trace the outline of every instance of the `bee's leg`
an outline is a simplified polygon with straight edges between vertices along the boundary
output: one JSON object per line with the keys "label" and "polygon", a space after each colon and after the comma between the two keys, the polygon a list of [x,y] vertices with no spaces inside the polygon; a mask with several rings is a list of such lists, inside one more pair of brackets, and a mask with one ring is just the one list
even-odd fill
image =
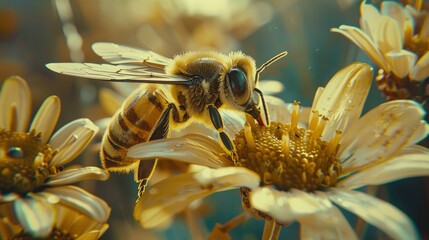
{"label": "bee's leg", "polygon": [[236,159],[236,154],[235,147],[230,138],[226,133],[223,128],[224,128],[223,122],[220,114],[217,108],[213,105],[208,105],[208,108],[211,121],[213,125],[219,133],[219,137],[222,143],[223,147],[227,154],[231,156],[235,162]]}
{"label": "bee's leg", "polygon": [[[138,191],[139,198],[143,192],[144,192],[149,180],[153,173],[157,164],[157,159],[153,160],[149,160],[141,161],[140,160],[137,172],[137,181],[139,182]],[[167,138],[169,129],[169,123],[171,110],[177,107],[171,102],[164,111],[161,116],[153,130],[151,135],[148,141]]]}

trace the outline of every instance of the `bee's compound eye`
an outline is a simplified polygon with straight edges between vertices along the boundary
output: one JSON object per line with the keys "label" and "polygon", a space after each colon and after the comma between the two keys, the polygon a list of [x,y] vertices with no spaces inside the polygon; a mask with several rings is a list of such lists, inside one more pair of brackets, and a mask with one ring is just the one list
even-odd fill
{"label": "bee's compound eye", "polygon": [[248,83],[246,75],[243,70],[242,70],[238,68],[232,68],[226,73],[228,83],[229,83],[231,91],[236,100],[239,105],[243,105],[246,104],[249,98],[249,92]]}

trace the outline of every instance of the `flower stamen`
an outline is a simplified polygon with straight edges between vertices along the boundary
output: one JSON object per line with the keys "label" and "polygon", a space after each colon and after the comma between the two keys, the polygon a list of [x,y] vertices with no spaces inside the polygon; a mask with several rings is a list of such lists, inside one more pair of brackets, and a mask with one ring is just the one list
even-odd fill
{"label": "flower stamen", "polygon": [[16,103],[12,103],[12,105],[10,107],[9,128],[12,131],[16,131],[17,127],[17,110]]}
{"label": "flower stamen", "polygon": [[48,144],[42,144],[40,134],[36,134],[34,130],[29,133],[10,131],[6,131],[2,129],[0,132],[0,190],[2,193],[13,192],[23,194],[32,191],[42,185],[50,173],[48,168],[49,162],[56,153]]}
{"label": "flower stamen", "polygon": [[236,146],[238,158],[237,165],[248,168],[259,174],[262,180],[262,185],[274,185],[277,189],[284,190],[288,190],[292,188],[304,189],[310,191],[331,186],[335,184],[341,172],[341,167],[339,161],[336,156],[339,148],[339,143],[341,136],[341,131],[337,131],[333,138],[328,141],[322,140],[323,131],[329,119],[323,116],[318,116],[317,112],[313,115],[311,123],[313,130],[298,127],[299,111],[299,103],[295,102],[292,112],[292,119],[290,124],[286,124],[278,122],[272,122],[270,126],[263,126],[255,125],[251,127],[250,123],[246,123],[244,129],[237,134],[234,142]]}

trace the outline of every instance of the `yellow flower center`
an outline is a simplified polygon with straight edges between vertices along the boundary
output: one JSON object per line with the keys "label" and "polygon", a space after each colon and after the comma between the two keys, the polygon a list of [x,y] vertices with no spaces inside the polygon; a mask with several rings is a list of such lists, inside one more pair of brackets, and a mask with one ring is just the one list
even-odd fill
{"label": "yellow flower center", "polygon": [[238,160],[236,164],[250,169],[258,173],[261,177],[263,185],[273,185],[282,190],[287,190],[291,188],[303,189],[309,191],[335,185],[341,172],[341,166],[339,161],[336,156],[339,146],[338,142],[341,134],[338,130],[336,134],[329,142],[321,140],[321,135],[327,120],[316,113],[309,125],[308,129],[298,127],[299,104],[295,102],[295,108],[292,115],[292,121],[288,124],[277,122],[272,122],[270,126],[261,126],[247,123],[244,129],[237,134],[234,141],[237,150]]}
{"label": "yellow flower center", "polygon": [[21,232],[12,237],[12,240],[59,240],[74,240],[78,238],[79,237],[75,234],[70,233],[68,230],[64,229],[62,229],[54,228],[49,236],[45,238],[35,238],[28,234],[24,232]]}
{"label": "yellow flower center", "polygon": [[0,192],[3,193],[13,192],[23,194],[34,190],[42,185],[49,174],[49,162],[56,153],[48,144],[42,144],[40,134],[37,134],[33,131],[29,133],[9,131],[1,129],[0,132]]}

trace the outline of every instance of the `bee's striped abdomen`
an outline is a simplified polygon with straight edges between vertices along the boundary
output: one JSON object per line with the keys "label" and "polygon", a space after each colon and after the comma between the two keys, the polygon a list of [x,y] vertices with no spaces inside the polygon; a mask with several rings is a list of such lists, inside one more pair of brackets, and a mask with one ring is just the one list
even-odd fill
{"label": "bee's striped abdomen", "polygon": [[100,155],[103,167],[110,170],[124,171],[133,170],[132,164],[137,160],[125,157],[129,148],[139,143],[146,142],[149,138],[160,117],[168,104],[168,103],[161,89],[149,86],[150,87],[141,87],[135,91],[126,99],[121,108],[115,113],[109,126],[103,137]]}

